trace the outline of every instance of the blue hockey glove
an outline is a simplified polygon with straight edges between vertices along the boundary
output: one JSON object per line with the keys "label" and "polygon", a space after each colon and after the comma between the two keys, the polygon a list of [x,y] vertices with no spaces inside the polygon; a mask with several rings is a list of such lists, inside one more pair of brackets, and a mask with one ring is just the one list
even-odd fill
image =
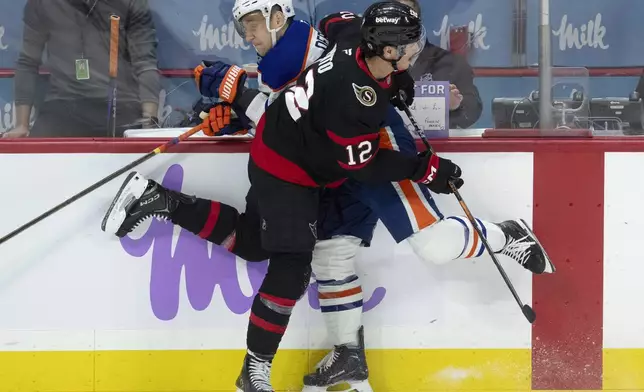
{"label": "blue hockey glove", "polygon": [[246,71],[240,67],[235,65],[231,65],[218,61],[212,62],[208,61],[204,61],[194,69],[194,75],[196,83],[201,95],[207,97],[220,99],[230,104],[234,103],[237,96],[242,92],[247,76]]}

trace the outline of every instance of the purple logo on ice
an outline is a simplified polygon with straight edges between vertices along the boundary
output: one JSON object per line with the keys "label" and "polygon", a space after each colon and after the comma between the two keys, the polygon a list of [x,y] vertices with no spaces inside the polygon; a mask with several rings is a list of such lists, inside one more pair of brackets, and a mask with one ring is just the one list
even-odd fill
{"label": "purple logo on ice", "polygon": [[[246,313],[250,309],[255,294],[259,288],[267,269],[267,262],[244,264],[254,293],[245,295],[240,287],[236,257],[221,247],[214,245],[210,256],[207,242],[182,228],[173,254],[172,249],[173,223],[163,222],[153,219],[148,231],[139,239],[124,237],[120,243],[128,254],[135,257],[142,257],[152,251],[150,286],[150,299],[152,310],[157,318],[163,320],[172,320],[178,314],[182,271],[185,278],[185,284],[188,300],[193,309],[199,311],[207,309],[213,299],[215,288],[219,286],[223,300],[229,310],[236,314]],[[171,189],[180,191],[183,183],[183,167],[175,164],[170,167],[164,177],[162,184]],[[378,286],[364,305],[364,311],[371,310],[382,301],[386,293],[386,289]],[[307,291],[309,305],[315,309],[319,309],[316,284],[312,284]]]}

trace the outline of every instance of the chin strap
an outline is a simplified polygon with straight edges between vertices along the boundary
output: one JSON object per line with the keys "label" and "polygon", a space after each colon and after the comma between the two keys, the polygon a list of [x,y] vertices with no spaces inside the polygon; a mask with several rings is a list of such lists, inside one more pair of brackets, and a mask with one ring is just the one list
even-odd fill
{"label": "chin strap", "polygon": [[397,49],[399,57],[395,60],[389,60],[384,58],[384,53],[379,55],[379,57],[385,61],[389,62],[392,66],[394,71],[392,72],[398,72],[397,63],[404,55],[404,47],[398,45]]}
{"label": "chin strap", "polygon": [[393,72],[398,72],[397,63],[401,58],[401,57],[395,60],[389,60],[383,57],[385,56],[381,55],[379,57],[383,60],[389,63],[390,63],[393,68]]}

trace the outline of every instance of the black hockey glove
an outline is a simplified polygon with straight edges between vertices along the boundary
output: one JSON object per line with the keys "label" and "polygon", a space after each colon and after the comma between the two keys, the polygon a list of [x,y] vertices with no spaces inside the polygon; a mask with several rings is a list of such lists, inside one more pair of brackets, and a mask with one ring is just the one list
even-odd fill
{"label": "black hockey glove", "polygon": [[397,108],[402,111],[404,110],[403,102],[406,106],[410,106],[413,102],[415,93],[415,83],[408,71],[392,74],[392,90],[391,103]]}
{"label": "black hockey glove", "polygon": [[462,174],[461,168],[448,159],[440,158],[439,156],[428,151],[418,154],[421,159],[421,164],[412,179],[414,181],[426,185],[432,192],[440,194],[451,194],[452,191],[448,183],[450,180],[458,190],[465,182],[460,178]]}

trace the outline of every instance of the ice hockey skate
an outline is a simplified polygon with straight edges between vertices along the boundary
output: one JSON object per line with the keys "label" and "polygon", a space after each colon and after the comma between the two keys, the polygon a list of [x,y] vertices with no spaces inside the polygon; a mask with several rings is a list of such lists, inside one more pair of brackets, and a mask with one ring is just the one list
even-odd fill
{"label": "ice hockey skate", "polygon": [[335,346],[316,366],[315,372],[304,376],[304,387],[302,392],[325,392],[328,388],[344,384],[348,384],[351,388],[347,391],[364,392],[373,392],[368,380],[368,369],[365,356],[363,327],[361,327],[358,333],[358,346],[341,345]]}
{"label": "ice hockey skate", "polygon": [[242,370],[236,382],[236,392],[275,392],[270,382],[271,366],[271,361],[249,351],[245,357]]}
{"label": "ice hockey skate", "polygon": [[106,232],[114,234],[119,237],[125,236],[145,220],[151,217],[156,217],[160,219],[169,219],[172,212],[176,209],[180,202],[193,203],[195,198],[165,188],[154,181],[145,179],[139,172],[130,172],[117,193],[103,219],[101,229]]}
{"label": "ice hockey skate", "polygon": [[525,221],[522,219],[510,220],[499,223],[499,225],[506,236],[507,241],[505,246],[499,253],[507,256],[516,261],[525,268],[536,274],[549,273],[554,273],[556,269],[545,250],[539,242],[536,236]]}

